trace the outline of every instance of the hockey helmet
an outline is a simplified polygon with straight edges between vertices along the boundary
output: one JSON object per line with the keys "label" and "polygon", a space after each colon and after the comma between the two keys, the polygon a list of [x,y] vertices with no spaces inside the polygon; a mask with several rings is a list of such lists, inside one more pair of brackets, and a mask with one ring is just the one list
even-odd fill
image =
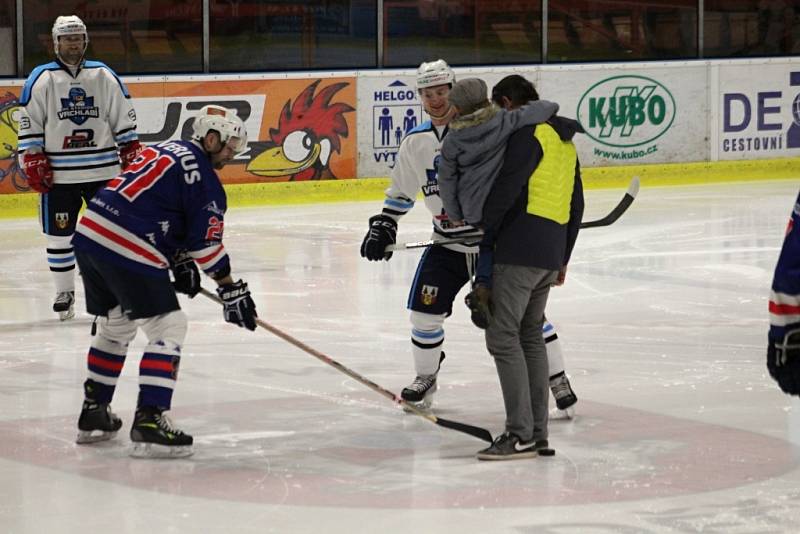
{"label": "hockey helmet", "polygon": [[83,35],[85,42],[85,48],[88,44],[89,39],[87,29],[83,21],[78,16],[72,15],[67,16],[58,16],[56,19],[52,28],[52,36],[55,49],[58,52],[59,37],[67,35]]}
{"label": "hockey helmet", "polygon": [[423,62],[417,70],[417,88],[420,89],[435,86],[455,83],[455,73],[444,60],[440,59],[430,62]]}
{"label": "hockey helmet", "polygon": [[247,135],[246,128],[242,120],[238,117],[234,111],[217,105],[207,105],[200,109],[193,122],[193,132],[192,139],[200,141],[212,130],[218,132],[220,136],[220,140],[223,144],[227,144],[232,138],[237,138],[237,141],[230,146],[238,153],[242,152],[247,146]]}

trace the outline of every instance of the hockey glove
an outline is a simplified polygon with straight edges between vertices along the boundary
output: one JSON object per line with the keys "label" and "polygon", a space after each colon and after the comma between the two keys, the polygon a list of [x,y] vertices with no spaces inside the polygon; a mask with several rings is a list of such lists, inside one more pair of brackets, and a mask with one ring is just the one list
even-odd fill
{"label": "hockey glove", "polygon": [[171,268],[174,278],[173,287],[176,292],[185,294],[192,298],[201,290],[201,280],[199,270],[192,258],[187,254],[180,254],[175,257],[174,262]]}
{"label": "hockey glove", "polygon": [[471,313],[471,321],[479,328],[486,329],[490,323],[492,319],[491,289],[485,285],[480,284],[476,284],[471,292],[465,298],[465,302]]}
{"label": "hockey glove", "polygon": [[387,246],[396,242],[397,223],[391,218],[382,214],[373,216],[369,220],[369,230],[363,240],[360,251],[362,257],[366,258],[371,261],[380,261],[384,259],[389,260],[393,252],[385,250]]}
{"label": "hockey glove", "polygon": [[42,153],[33,153],[25,152],[22,157],[22,165],[24,172],[27,177],[29,186],[36,191],[40,193],[45,193],[49,192],[53,184],[53,173],[47,157]]}
{"label": "hockey glove", "polygon": [[255,320],[257,316],[255,305],[250,295],[247,285],[244,281],[240,280],[230,284],[225,284],[217,288],[217,292],[220,298],[223,302],[224,310],[224,320],[252,331],[256,329],[256,324]]}
{"label": "hockey glove", "polygon": [[782,341],[768,340],[767,361],[767,367],[770,375],[778,384],[784,393],[800,396],[800,327],[786,333]]}
{"label": "hockey glove", "polygon": [[137,158],[142,151],[144,147],[140,144],[138,140],[135,140],[119,147],[119,154],[121,162],[121,168],[124,170]]}

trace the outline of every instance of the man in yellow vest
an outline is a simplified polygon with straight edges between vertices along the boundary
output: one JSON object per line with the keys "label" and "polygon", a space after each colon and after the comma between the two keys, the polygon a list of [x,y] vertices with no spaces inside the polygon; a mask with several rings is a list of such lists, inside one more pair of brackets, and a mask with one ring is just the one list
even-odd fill
{"label": "man in yellow vest", "polygon": [[[449,124],[450,132],[443,140],[438,168],[439,195],[450,222],[464,221],[475,226],[482,226],[483,208],[487,197],[503,165],[508,139],[519,128],[546,122],[558,112],[558,105],[541,99],[532,83],[516,74],[502,79],[492,90],[493,103],[488,100],[486,83],[478,78],[464,78],[454,84],[449,94],[449,101],[458,114]],[[550,413],[551,419],[571,419],[575,412],[577,397],[566,374],[560,339],[554,325],[545,318],[543,325],[543,334],[547,351],[549,383],[557,407]],[[486,305],[472,298],[468,303],[473,313],[471,318],[478,327],[485,329],[488,321]]]}
{"label": "man in yellow vest", "polygon": [[[484,205],[482,221],[484,232],[475,279],[475,288],[467,299],[489,302],[492,311],[485,333],[487,349],[494,358],[501,385],[506,413],[506,430],[487,448],[477,453],[480,460],[502,460],[534,457],[548,447],[548,362],[542,330],[545,308],[550,286],[562,282],[577,236],[584,206],[580,167],[572,138],[583,130],[578,122],[555,115],[545,123],[522,127],[508,137],[504,162]],[[516,89],[521,91],[532,84],[520,76],[515,75],[499,82],[513,95]]]}

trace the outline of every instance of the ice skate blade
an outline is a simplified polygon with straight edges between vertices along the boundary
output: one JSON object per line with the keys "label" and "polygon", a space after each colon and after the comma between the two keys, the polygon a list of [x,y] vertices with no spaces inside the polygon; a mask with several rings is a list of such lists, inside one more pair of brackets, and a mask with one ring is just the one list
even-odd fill
{"label": "ice skate blade", "polygon": [[422,401],[418,402],[414,402],[406,401],[402,404],[403,411],[406,413],[415,413],[414,408],[418,411],[427,414],[433,413],[432,412],[433,399],[426,397]]}
{"label": "ice skate blade", "polygon": [[562,410],[555,408],[550,411],[549,416],[550,420],[573,420],[576,415],[576,411],[574,406],[569,407],[569,408]]}
{"label": "ice skate blade", "polygon": [[59,316],[59,320],[63,322],[71,319],[75,317],[75,314],[74,309],[70,308],[69,310],[61,312],[58,312]]}
{"label": "ice skate blade", "polygon": [[112,432],[97,430],[91,431],[79,431],[76,441],[77,444],[90,444],[113,439],[117,435],[117,431],[110,431]]}
{"label": "ice skate blade", "polygon": [[134,442],[129,456],[134,458],[155,459],[172,459],[189,457],[194,453],[192,445],[178,446],[169,446],[143,442]]}

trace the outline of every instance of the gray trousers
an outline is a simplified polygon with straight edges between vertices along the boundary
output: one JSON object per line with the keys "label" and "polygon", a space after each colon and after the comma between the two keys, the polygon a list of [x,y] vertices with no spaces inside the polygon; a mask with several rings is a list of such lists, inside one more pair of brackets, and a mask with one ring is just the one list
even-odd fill
{"label": "gray trousers", "polygon": [[506,412],[506,431],[514,433],[524,441],[547,439],[548,435],[548,365],[545,345],[542,333],[545,307],[551,284],[556,280],[558,272],[531,267],[505,264],[494,264],[492,293],[493,317],[485,333],[487,349],[494,358],[501,386]]}

